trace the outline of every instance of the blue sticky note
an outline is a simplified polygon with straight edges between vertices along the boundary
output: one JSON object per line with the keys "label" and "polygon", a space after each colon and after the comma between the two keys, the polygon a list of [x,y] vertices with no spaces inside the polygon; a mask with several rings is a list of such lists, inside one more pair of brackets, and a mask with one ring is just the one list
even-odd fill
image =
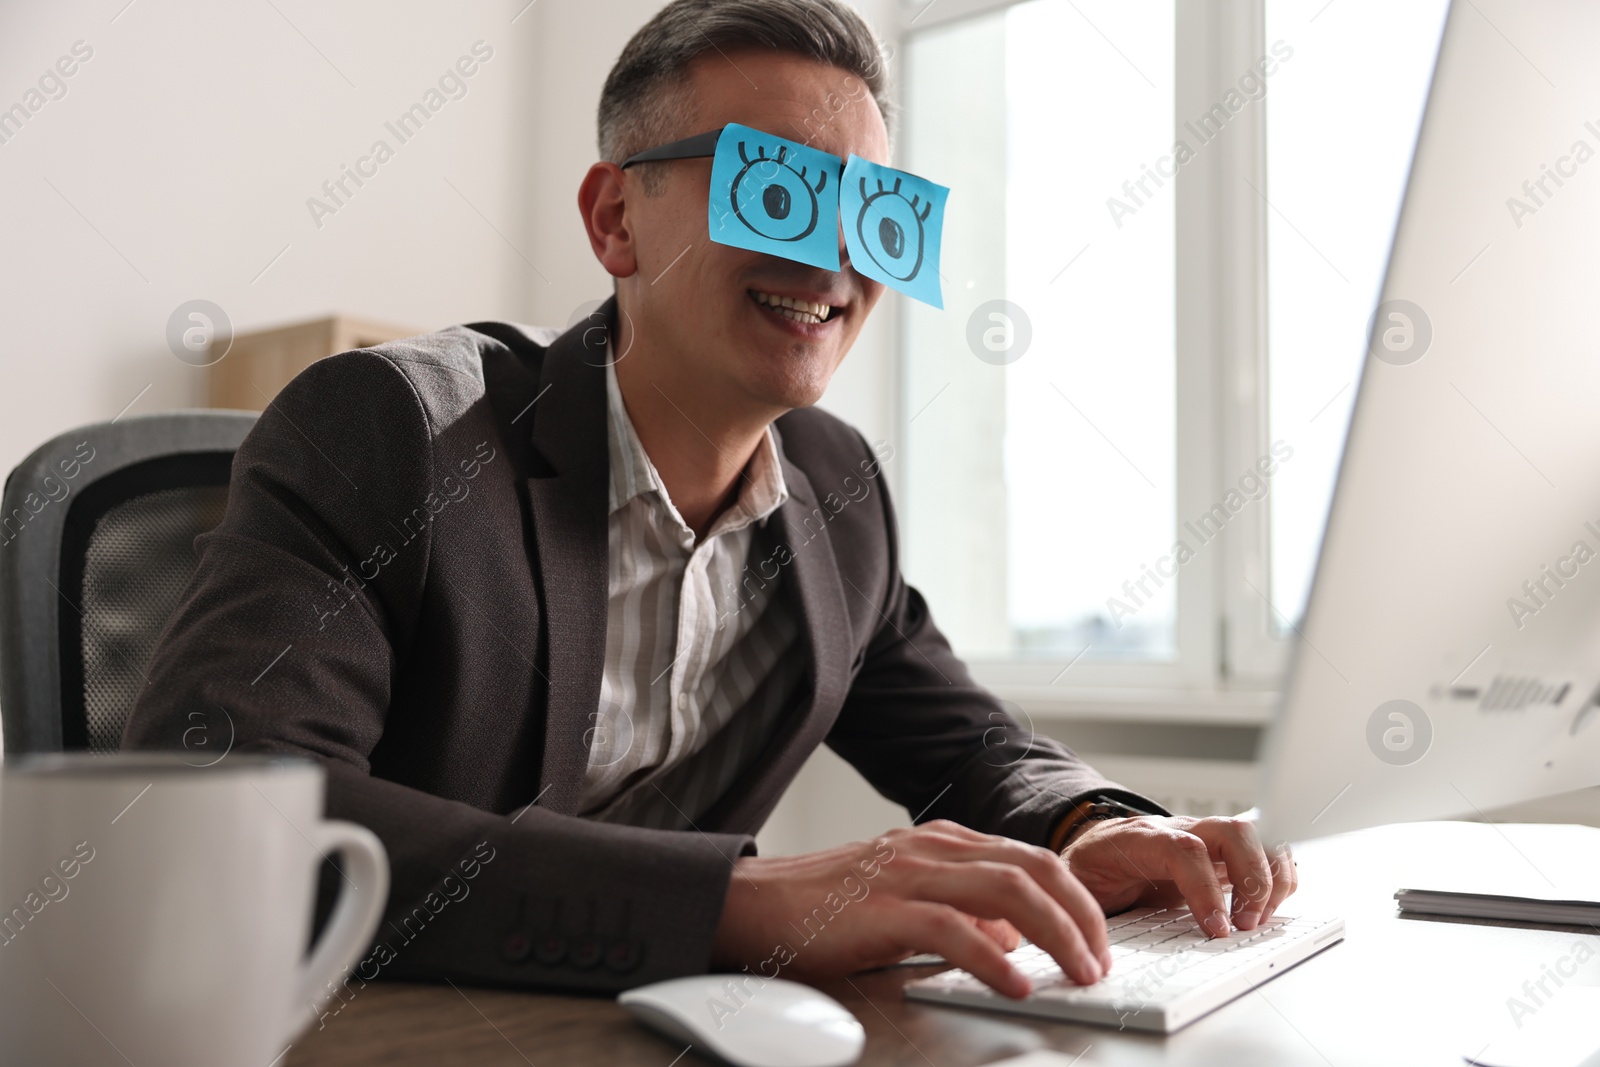
{"label": "blue sticky note", "polygon": [[721,131],[713,159],[708,206],[708,227],[711,240],[832,270],[839,270],[838,235],[839,175],[843,165],[839,157],[732,122]]}
{"label": "blue sticky note", "polygon": [[948,187],[850,155],[841,184],[841,217],[851,264],[856,271],[937,308],[943,309],[939,271],[940,241]]}

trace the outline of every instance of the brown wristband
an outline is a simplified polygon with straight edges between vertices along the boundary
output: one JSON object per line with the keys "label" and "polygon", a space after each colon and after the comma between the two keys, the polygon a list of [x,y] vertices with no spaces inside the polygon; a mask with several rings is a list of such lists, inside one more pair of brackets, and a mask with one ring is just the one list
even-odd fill
{"label": "brown wristband", "polygon": [[1090,813],[1095,804],[1095,798],[1088,798],[1077,803],[1067,815],[1058,824],[1051,836],[1050,845],[1051,850],[1060,853],[1066,848],[1072,836],[1090,821]]}
{"label": "brown wristband", "polygon": [[1078,802],[1057,826],[1051,837],[1051,848],[1059,854],[1070,844],[1073,837],[1091,822],[1134,817],[1153,814],[1103,794],[1094,794]]}

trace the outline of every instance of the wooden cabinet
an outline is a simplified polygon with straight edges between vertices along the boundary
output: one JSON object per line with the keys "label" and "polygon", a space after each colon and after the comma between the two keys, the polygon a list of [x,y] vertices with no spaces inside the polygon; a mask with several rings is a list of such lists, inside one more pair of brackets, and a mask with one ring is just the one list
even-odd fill
{"label": "wooden cabinet", "polygon": [[210,407],[261,411],[286,383],[316,360],[333,354],[414,335],[423,331],[342,316],[336,316],[275,328],[236,335],[226,355],[209,368],[208,403]]}

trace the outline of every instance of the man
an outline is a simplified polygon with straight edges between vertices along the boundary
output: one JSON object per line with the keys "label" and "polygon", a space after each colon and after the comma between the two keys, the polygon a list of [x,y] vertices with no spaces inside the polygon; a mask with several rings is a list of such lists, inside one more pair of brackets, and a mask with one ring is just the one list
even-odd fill
{"label": "man", "polygon": [[[1021,933],[1050,952],[1074,982],[1095,982],[1111,967],[1103,914],[1139,903],[1184,899],[1212,935],[1255,927],[1296,885],[1287,855],[1266,855],[1247,821],[1175,817],[1103,779],[1062,745],[1026,735],[954,657],[918,593],[903,582],[880,456],[852,428],[813,408],[884,289],[852,267],[842,236],[836,272],[708,240],[709,158],[622,165],[631,155],[735,122],[845,157],[888,163],[881,54],[869,28],[836,0],[673,0],[624,50],[600,100],[600,153],[577,197],[595,255],[616,281],[615,299],[565,335],[487,322],[333,357],[309,368],[273,401],[236,456],[226,517],[200,544],[200,567],[159,648],[123,739],[127,747],[179,746],[195,719],[226,711],[241,749],[309,754],[328,766],[328,814],[369,825],[389,849],[394,889],[374,954],[356,973],[609,990],[716,967],[820,980],[935,950],[1012,997],[1030,985],[1004,958]],[[797,857],[756,857],[752,837],[810,753],[824,741],[923,823],[876,840]]]}

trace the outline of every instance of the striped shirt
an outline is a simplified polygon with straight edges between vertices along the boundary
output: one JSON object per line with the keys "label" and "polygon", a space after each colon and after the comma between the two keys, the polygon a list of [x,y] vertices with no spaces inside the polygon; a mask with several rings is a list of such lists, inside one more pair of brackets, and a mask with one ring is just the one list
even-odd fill
{"label": "striped shirt", "polygon": [[606,375],[610,472],[608,529],[609,561],[607,635],[599,704],[588,732],[590,755],[579,803],[579,814],[594,819],[665,828],[685,828],[717,799],[765,742],[802,674],[795,619],[778,592],[779,581],[745,582],[755,527],[788,499],[776,437],[770,426],[744,471],[736,501],[719,515],[699,543],[675,506],[637,436],[618,387],[614,365],[608,361]]}

